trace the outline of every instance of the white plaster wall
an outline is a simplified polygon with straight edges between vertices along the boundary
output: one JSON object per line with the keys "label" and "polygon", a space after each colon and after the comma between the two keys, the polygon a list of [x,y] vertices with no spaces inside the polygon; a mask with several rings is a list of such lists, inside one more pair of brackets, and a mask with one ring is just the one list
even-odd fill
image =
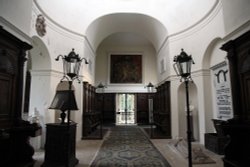
{"label": "white plaster wall", "polygon": [[[204,144],[204,134],[209,132],[213,132],[213,126],[211,120],[213,117],[211,97],[211,91],[210,74],[208,69],[207,71],[203,71],[195,72],[192,76],[193,81],[196,86],[196,88],[189,86],[191,88],[189,94],[190,99],[195,107],[194,118],[194,134],[197,140],[202,144]],[[179,89],[178,88],[181,83],[179,81],[172,77],[171,87],[171,91],[177,91],[175,92],[171,92],[171,105],[172,113],[171,111],[172,117],[172,127],[176,132],[173,133],[173,137],[179,136],[186,137],[185,133],[186,127],[186,122],[184,117],[185,113],[181,112],[186,104],[186,98],[180,96],[185,95],[185,88]],[[178,111],[180,112],[173,112]]]}
{"label": "white plaster wall", "polygon": [[[66,0],[44,1],[39,0],[39,4],[43,6],[47,13],[64,26],[81,34],[74,33],[70,30],[65,29],[48,18],[46,18],[47,28],[47,34],[41,38],[48,50],[51,61],[52,70],[58,71],[62,71],[62,63],[54,61],[54,58],[60,54],[65,55],[69,53],[73,46],[78,54],[92,61],[92,69],[84,65],[81,71],[83,79],[91,83],[98,83],[98,81],[94,82],[95,69],[101,69],[102,65],[97,63],[98,68],[95,68],[95,54],[93,48],[85,36],[81,35],[92,21],[99,17],[109,13],[126,12],[136,12],[149,15],[156,18],[166,26],[170,36],[160,49],[156,51],[157,61],[154,69],[159,69],[159,64],[163,58],[166,62],[166,72],[159,75],[157,80],[157,70],[151,76],[145,79],[145,85],[149,81],[158,83],[170,78],[171,82],[172,136],[174,137],[179,135],[179,130],[178,113],[173,111],[178,111],[178,96],[177,91],[179,80],[173,77],[175,74],[172,67],[172,61],[174,56],[180,53],[182,47],[187,53],[192,55],[196,63],[192,71],[196,72],[193,78],[197,86],[200,133],[200,140],[202,144],[204,140],[204,133],[208,132],[213,129],[210,125],[212,125],[210,121],[213,116],[211,99],[211,80],[209,71],[203,71],[202,61],[210,42],[219,37],[225,41],[232,39],[232,33],[237,36],[243,31],[242,28],[236,29],[244,24],[248,24],[250,18],[249,11],[249,0],[241,0],[237,1],[231,0],[220,0],[218,5],[214,11],[204,20],[200,20],[196,26],[192,27],[200,18],[199,14],[204,16],[215,1],[201,1],[194,1],[184,4],[196,6],[199,12],[187,15],[185,15],[185,11],[190,10],[187,6],[180,8],[180,4],[176,3],[176,8],[171,9],[170,14],[165,5],[155,7],[153,3],[143,1],[137,2],[145,4],[145,9],[138,5],[131,7],[131,3],[119,2],[117,6],[108,7],[94,1],[85,1],[90,4],[76,7],[87,13],[81,15],[82,20],[76,19],[71,19],[78,15],[77,11],[71,15],[65,15],[65,9],[55,8],[56,3],[65,4]],[[24,1],[12,0],[0,0],[0,23],[7,27],[27,41],[31,39],[26,35],[36,36],[34,25],[36,16],[42,12],[35,7],[31,7],[31,0]],[[44,111],[46,107],[52,99],[60,77],[53,75],[51,71],[34,71],[33,76],[33,84],[31,88],[34,98],[30,108],[32,109],[37,105],[39,110]],[[211,65],[221,61],[223,54],[217,51],[220,44],[217,44],[212,52]],[[192,20],[187,19],[172,17],[168,20],[165,14],[171,15],[171,12],[181,11],[184,8],[182,15]],[[44,115],[46,122],[54,121],[54,114]],[[154,53],[149,50],[129,48],[133,52],[143,51],[143,53]],[[107,50],[109,51],[128,51],[128,48],[118,49]],[[89,13],[89,9],[93,9],[89,5],[95,6],[98,5],[95,9],[102,9],[91,11],[94,13]],[[137,87],[127,89],[143,91],[141,88],[142,84]],[[168,4],[170,1],[160,0],[158,4]],[[176,33],[184,29],[180,27],[190,27],[181,33]],[[70,2],[71,6],[66,7],[75,7],[76,3]],[[74,117],[79,122],[78,112]],[[45,92],[41,90],[49,90],[49,97]],[[77,93],[78,100],[81,101],[81,96]],[[101,50],[100,54],[109,54]],[[112,90],[121,90],[118,86]],[[80,91],[81,85],[75,87]],[[221,9],[220,2],[222,2],[223,10]],[[192,5],[196,2],[201,5]],[[103,79],[100,75],[96,78],[99,78]],[[243,30],[249,30],[249,27]],[[9,23],[5,23],[7,19]],[[101,72],[96,71],[97,74]]]}
{"label": "white plaster wall", "polygon": [[[63,66],[62,59],[55,61],[55,58],[59,55],[68,55],[70,51],[74,48],[76,53],[81,57],[85,57],[89,62],[94,62],[94,56],[93,52],[87,42],[85,36],[69,32],[57,25],[47,18],[45,16],[46,24],[46,28],[47,34],[43,37],[38,37],[35,28],[35,21],[37,16],[41,12],[33,5],[32,12],[32,19],[30,27],[31,27],[30,35],[40,39],[47,50],[46,55],[49,59],[44,62],[41,58],[39,46],[35,46],[35,51],[39,54],[31,54],[31,59],[36,59],[35,63],[31,63],[31,70],[33,70],[32,82],[31,83],[30,110],[35,106],[39,106],[41,102],[46,100],[47,108],[48,108],[52,101],[56,91],[57,86],[63,76]],[[77,134],[76,140],[81,140],[81,129],[82,99],[81,90],[82,84],[77,81],[74,81],[73,85],[75,88],[75,95],[79,110],[71,113],[71,118],[74,122],[78,123]],[[93,70],[91,71],[89,67],[83,62],[80,71],[80,80],[84,80],[89,82],[93,82]],[[40,111],[44,118],[44,123],[51,123],[55,122],[57,118],[54,117],[59,114],[56,114],[54,110],[46,110],[39,107],[38,111]],[[41,144],[43,147],[46,132],[44,131],[42,138],[43,139]],[[42,96],[36,96],[39,94],[46,94],[46,98]],[[46,82],[47,87],[43,86]],[[46,62],[48,63],[46,68],[43,68],[46,66]]]}
{"label": "white plaster wall", "polygon": [[50,75],[51,74],[46,71],[31,71],[31,88],[30,93],[32,98],[30,100],[30,114],[33,113],[34,109],[36,108],[39,112],[40,116],[40,120],[42,127],[43,134],[42,136],[41,147],[45,146],[44,145],[45,139],[45,124],[48,123],[54,122],[54,111],[49,111],[48,109],[50,105],[52,98],[51,98],[54,94],[51,90],[51,85],[52,81]]}
{"label": "white plaster wall", "polygon": [[[84,35],[76,34],[66,30],[52,22],[49,18],[45,17],[46,27],[46,35],[40,38],[44,43],[48,50],[51,63],[51,68],[56,71],[61,71],[61,73],[63,69],[62,64],[62,60],[60,59],[59,61],[55,61],[55,58],[59,55],[68,55],[72,50],[72,48],[74,48],[77,55],[78,53],[80,57],[84,57],[89,60],[93,58],[94,54],[90,51],[88,44]],[[38,14],[42,14],[36,6],[32,6],[32,16],[30,36],[37,36],[37,34],[35,28],[35,21]],[[84,63],[82,63],[82,67],[80,70],[80,75],[84,76],[84,75],[88,76],[88,78],[90,81],[94,78],[89,76],[91,76],[92,75]]]}
{"label": "white plaster wall", "polygon": [[[186,28],[191,26],[198,22],[201,18],[208,14],[210,10],[218,0],[191,0],[187,3],[183,0],[174,1],[170,0],[139,0],[135,1],[113,0],[101,0],[103,1],[95,0],[75,0],[74,3],[70,2],[67,0],[36,0],[37,4],[49,15],[57,22],[67,28],[79,33],[84,32],[87,28],[87,26],[97,18],[108,14],[115,13],[132,13],[145,14],[156,18],[166,26],[170,31],[170,35],[181,31]],[[66,12],[66,15],[62,14]]]}
{"label": "white plaster wall", "polygon": [[226,42],[222,40],[217,40],[217,41],[213,46],[212,51],[208,54],[210,54],[210,62],[207,63],[210,63],[210,67],[211,67],[226,60],[227,58],[226,59],[227,54],[226,52],[221,50],[220,47]]}
{"label": "white plaster wall", "polygon": [[[210,18],[205,20],[195,27],[181,34],[174,36],[170,36],[168,45],[169,49],[169,53],[165,54],[170,56],[169,57],[170,76],[175,75],[174,69],[172,67],[173,62],[173,57],[180,54],[181,49],[182,47],[187,54],[192,56],[195,62],[192,68],[193,73],[192,76],[194,82],[197,86],[197,98],[198,100],[197,105],[199,132],[199,137],[200,143],[204,143],[204,134],[210,132],[214,130],[211,120],[213,117],[213,110],[211,88],[210,71],[203,71],[202,63],[205,52],[210,43],[214,39],[218,37],[223,37],[224,35],[223,15],[222,14],[221,6],[218,6],[217,10],[215,10],[213,14]],[[172,121],[172,129],[176,130],[180,128],[175,122],[179,122],[178,117],[181,116],[172,111],[178,111],[180,103],[182,103],[178,97],[177,90],[175,87],[172,91],[177,91],[172,93],[171,92],[171,97]],[[177,135],[178,136],[180,132],[175,134],[172,130],[173,136]],[[214,62],[220,61],[220,58],[217,59],[215,58]],[[175,84],[177,82],[174,80]],[[172,100],[173,98],[176,100]]]}
{"label": "white plaster wall", "polygon": [[96,49],[99,45],[103,39],[104,39],[112,34],[122,32],[133,32],[140,35],[145,37],[147,40],[151,41],[152,45],[158,50],[167,36],[168,34],[166,29],[163,24],[156,19],[143,14],[131,13],[113,13],[115,14],[111,14],[103,16],[93,21],[88,27],[85,33],[94,49]]}
{"label": "white plaster wall", "polygon": [[25,34],[29,34],[30,28],[31,12],[32,4],[32,0],[18,1],[20,0],[0,0],[0,17],[2,17],[7,20],[12,24],[14,25]]}
{"label": "white plaster wall", "polygon": [[[169,38],[169,49],[170,63],[173,64],[173,58],[175,55],[179,55],[181,51],[182,47],[188,55],[192,55],[193,59],[195,63],[192,67],[192,71],[196,71],[202,69],[202,65],[203,57],[207,48],[212,40],[215,38],[224,36],[224,29],[222,13],[221,6],[220,6],[211,18],[206,20],[197,26],[192,29],[190,29],[184,33],[174,36],[173,36]],[[174,69],[170,67],[170,73],[171,75],[175,75]]]}
{"label": "white plaster wall", "polygon": [[170,87],[171,87],[170,91],[171,97],[171,128],[172,138],[175,139],[179,137],[180,136],[179,131],[179,101],[178,90],[180,83],[180,82],[179,78],[175,77],[172,77],[170,78],[171,82]]}
{"label": "white plaster wall", "polygon": [[[95,78],[96,84],[102,83],[108,85],[104,92],[145,92],[148,90],[144,87],[150,82],[155,85],[158,81],[157,76],[157,69],[155,52],[154,48],[150,45],[151,46],[136,46],[132,47],[116,46],[100,46],[98,50],[97,49],[96,66],[96,73]],[[109,81],[109,65],[110,67],[109,62],[110,54],[142,54],[142,61],[143,65],[142,70],[143,68],[143,74],[142,78],[143,82],[142,84],[110,84]]]}
{"label": "white plaster wall", "polygon": [[157,54],[157,71],[158,81],[162,82],[168,78],[170,74],[172,66],[172,60],[169,58],[171,57],[169,47],[169,43],[167,40]]}
{"label": "white plaster wall", "polygon": [[[185,84],[183,83],[180,84],[178,91],[178,101],[179,99],[178,105],[178,109],[179,117],[178,115],[179,127],[179,137],[186,138],[187,138],[187,130],[186,105],[186,95]],[[196,84],[193,82],[189,82],[188,87],[189,85],[189,105],[192,106],[193,106],[193,110],[191,112],[191,107],[190,110],[192,117],[192,123],[193,129],[191,129],[193,134],[194,139],[197,141],[199,141],[199,117],[198,104],[197,93]]]}
{"label": "white plaster wall", "polygon": [[84,56],[87,60],[89,64],[85,64],[83,60],[82,65],[82,70],[81,75],[82,73],[83,79],[81,80],[89,82],[90,84],[94,85],[95,81],[95,68],[96,64],[94,63],[96,63],[95,58],[96,58],[96,54],[95,52],[89,43],[87,39],[87,38],[84,37],[83,48],[84,49],[83,54]]}
{"label": "white plaster wall", "polygon": [[236,0],[238,1],[232,0],[221,0],[223,5],[223,14],[224,18],[225,30],[226,34],[228,34],[232,32],[244,24],[247,23],[249,24],[250,16],[249,12],[250,10],[250,1],[248,0]]}

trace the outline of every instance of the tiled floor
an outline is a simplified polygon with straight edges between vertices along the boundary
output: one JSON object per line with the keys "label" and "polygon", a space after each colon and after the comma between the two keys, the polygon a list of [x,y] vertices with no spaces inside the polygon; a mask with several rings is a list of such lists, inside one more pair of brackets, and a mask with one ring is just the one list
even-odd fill
{"label": "tiled floor", "polygon": [[[103,141],[104,140],[82,140],[77,143],[76,150],[76,156],[79,160],[79,164],[75,167],[88,167],[94,159],[96,154],[98,153],[99,148],[100,148]],[[188,166],[187,161],[181,154],[170,146],[169,147],[169,142],[173,141],[172,140],[166,139],[151,139],[152,142],[155,146],[167,160],[170,164],[173,167],[186,167]],[[209,155],[216,163],[212,164],[208,164],[192,165],[195,167],[223,167],[223,163],[221,159],[223,157],[207,150],[202,146],[194,142],[193,147],[201,147],[207,155]],[[40,167],[42,163],[44,160],[44,151],[42,150],[38,150],[37,152],[36,150],[34,157],[32,157],[36,160],[35,167]]]}

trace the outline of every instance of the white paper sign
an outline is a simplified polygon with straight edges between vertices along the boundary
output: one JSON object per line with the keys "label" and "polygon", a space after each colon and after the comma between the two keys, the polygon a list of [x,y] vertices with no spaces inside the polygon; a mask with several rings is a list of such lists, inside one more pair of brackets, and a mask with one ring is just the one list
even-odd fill
{"label": "white paper sign", "polygon": [[220,119],[224,120],[231,119],[233,116],[232,104],[231,89],[229,74],[228,66],[227,66],[226,62],[224,62],[212,68],[213,72],[213,76],[215,88],[215,102],[217,110],[217,118]]}

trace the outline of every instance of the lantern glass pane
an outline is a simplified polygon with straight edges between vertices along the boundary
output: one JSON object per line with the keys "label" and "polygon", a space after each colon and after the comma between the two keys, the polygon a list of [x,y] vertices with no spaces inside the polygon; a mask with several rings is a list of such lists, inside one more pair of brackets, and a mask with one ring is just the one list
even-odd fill
{"label": "lantern glass pane", "polygon": [[79,70],[81,65],[81,61],[78,61],[75,63],[74,72],[77,76],[79,74]]}
{"label": "lantern glass pane", "polygon": [[148,91],[149,92],[153,92],[153,87],[147,87]]}
{"label": "lantern glass pane", "polygon": [[181,75],[185,75],[186,76],[190,74],[191,68],[191,61],[186,62],[180,63],[181,73]]}
{"label": "lantern glass pane", "polygon": [[68,64],[70,64],[70,73],[75,73],[75,63],[72,62]]}
{"label": "lantern glass pane", "polygon": [[188,73],[188,67],[187,62],[182,62],[184,63],[180,63],[181,68],[182,72],[180,73],[184,74]]}
{"label": "lantern glass pane", "polygon": [[65,65],[66,73],[70,78],[72,78],[76,76],[75,69],[75,63],[67,62],[65,62],[66,66]]}

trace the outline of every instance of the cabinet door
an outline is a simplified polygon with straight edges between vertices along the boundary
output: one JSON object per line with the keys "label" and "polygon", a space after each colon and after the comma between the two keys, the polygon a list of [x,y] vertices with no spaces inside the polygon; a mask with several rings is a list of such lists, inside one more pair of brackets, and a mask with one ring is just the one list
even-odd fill
{"label": "cabinet door", "polygon": [[137,96],[137,123],[140,124],[148,124],[149,122],[149,118],[148,103],[148,94],[144,93],[138,93]]}
{"label": "cabinet door", "polygon": [[103,114],[103,122],[106,123],[115,123],[115,94],[111,93],[105,93],[104,95]]}
{"label": "cabinet door", "polygon": [[241,78],[242,92],[242,96],[243,102],[242,104],[245,117],[244,115],[244,117],[248,120],[250,120],[250,102],[249,104],[250,100],[250,71],[246,72],[242,74],[241,73]]}
{"label": "cabinet door", "polygon": [[13,84],[12,77],[11,75],[7,75],[2,73],[0,73],[0,89],[1,87],[0,96],[0,121],[0,127],[3,128],[10,126],[10,117],[11,119],[13,114],[12,103],[12,97],[13,91],[12,86]]}

